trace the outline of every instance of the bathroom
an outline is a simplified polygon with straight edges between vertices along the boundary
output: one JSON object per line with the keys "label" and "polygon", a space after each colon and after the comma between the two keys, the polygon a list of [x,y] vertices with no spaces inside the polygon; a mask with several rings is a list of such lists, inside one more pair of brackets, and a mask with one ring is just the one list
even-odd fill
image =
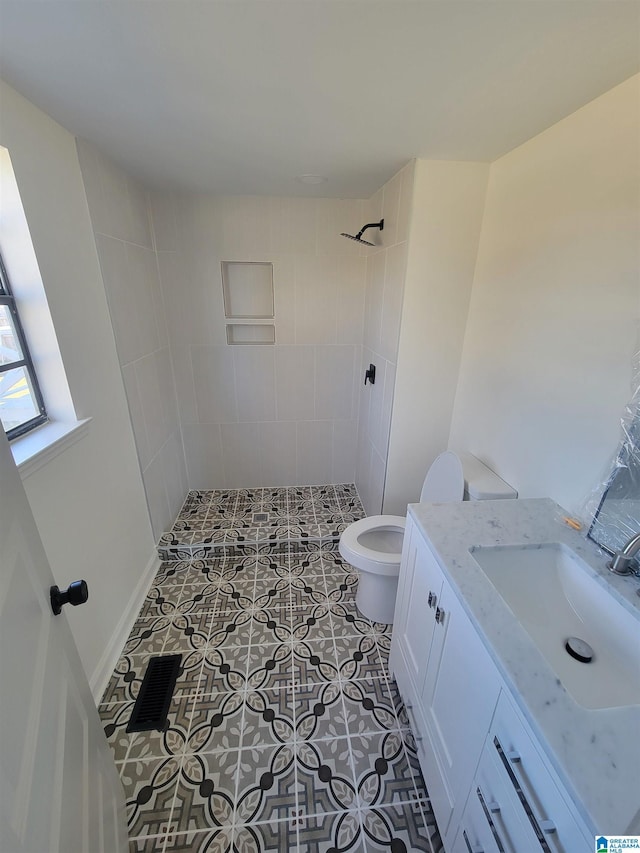
{"label": "bathroom", "polygon": [[[86,578],[92,603],[66,614],[95,700],[99,701],[157,568],[154,545],[171,526],[189,490],[355,483],[366,514],[404,514],[406,504],[417,500],[425,471],[446,447],[471,451],[526,498],[551,497],[574,515],[606,476],[620,437],[620,418],[632,392],[633,358],[637,349],[638,85],[636,74],[556,119],[490,163],[407,157],[374,191],[360,198],[324,198],[322,185],[307,197],[150,191],[89,142],[80,139],[12,87],[2,84],[2,143],[9,151],[38,260],[76,419],[92,418],[84,435],[23,475],[24,486],[57,584]],[[275,346],[228,347],[220,267],[223,261],[273,263]],[[339,237],[382,218],[385,226],[371,249]],[[368,365],[376,364],[376,384],[363,383]]]}

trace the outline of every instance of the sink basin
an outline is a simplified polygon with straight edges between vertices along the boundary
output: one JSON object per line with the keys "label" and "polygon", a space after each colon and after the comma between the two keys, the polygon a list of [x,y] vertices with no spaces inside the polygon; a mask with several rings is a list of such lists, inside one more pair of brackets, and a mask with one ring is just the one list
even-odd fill
{"label": "sink basin", "polygon": [[[584,707],[593,709],[640,705],[640,620],[627,610],[590,575],[588,567],[571,549],[559,542],[541,545],[474,547],[469,551],[533,641],[575,701]],[[591,662],[582,662],[571,655],[564,645],[571,636],[586,642],[594,652]]]}

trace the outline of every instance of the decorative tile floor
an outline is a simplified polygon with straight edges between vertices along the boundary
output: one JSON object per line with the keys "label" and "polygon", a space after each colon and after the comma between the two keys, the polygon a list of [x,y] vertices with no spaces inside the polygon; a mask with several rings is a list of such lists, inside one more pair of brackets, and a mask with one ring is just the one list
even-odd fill
{"label": "decorative tile floor", "polygon": [[166,560],[201,558],[228,554],[232,551],[241,555],[247,552],[247,546],[261,546],[264,551],[270,545],[274,551],[279,546],[294,546],[309,542],[329,544],[337,542],[343,529],[351,523],[363,517],[364,512],[354,484],[340,484],[283,488],[265,488],[234,490],[190,491],[172,529],[162,535],[158,544],[160,558]]}
{"label": "decorative tile floor", "polygon": [[[267,543],[275,553],[266,553],[256,544],[248,555],[238,553],[235,544],[220,557],[163,562],[98,709],[126,791],[131,853],[168,853],[172,851],[210,851],[234,853],[365,853],[442,850],[404,708],[387,667],[391,628],[362,618],[355,605],[357,576],[321,534],[303,543],[288,538]],[[127,734],[125,730],[150,655],[178,652],[184,655],[165,731]],[[326,523],[313,494],[334,495],[329,514],[356,512],[343,506],[360,506],[354,486],[260,491],[263,506],[265,493],[309,493],[317,529]],[[230,519],[236,522],[240,499],[254,492],[227,492]],[[207,511],[225,516],[221,492],[208,492]],[[185,506],[196,506],[201,493],[190,493]]]}

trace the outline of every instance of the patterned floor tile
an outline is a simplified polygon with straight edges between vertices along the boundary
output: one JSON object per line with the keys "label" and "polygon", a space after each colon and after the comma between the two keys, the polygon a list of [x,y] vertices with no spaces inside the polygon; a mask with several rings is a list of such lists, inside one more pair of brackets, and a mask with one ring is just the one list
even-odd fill
{"label": "patterned floor tile", "polygon": [[180,760],[174,757],[160,759],[129,761],[121,769],[121,779],[125,793],[129,837],[150,836],[166,833],[171,829],[170,817],[175,793],[177,788],[180,768]]}
{"label": "patterned floor tile", "polygon": [[297,807],[296,776],[296,764],[294,748],[291,744],[280,744],[276,746],[244,749],[240,753],[238,769],[238,787],[235,814],[236,823],[241,824],[283,820],[289,821],[294,815]]}
{"label": "patterned floor tile", "polygon": [[236,827],[233,845],[234,853],[283,853],[283,851],[297,851],[297,829],[295,825],[291,826],[291,821],[276,821],[267,823]]}
{"label": "patterned floor tile", "polygon": [[165,757],[182,754],[185,750],[193,705],[193,697],[189,696],[175,697],[169,707],[166,726],[163,731],[154,730],[134,733],[127,735],[131,743],[126,760]]}
{"label": "patterned floor tile", "polygon": [[360,816],[358,812],[343,811],[339,813],[304,816],[298,832],[298,853],[334,853],[338,851],[346,853],[365,853],[361,827]]}
{"label": "patterned floor tile", "polygon": [[243,723],[242,748],[262,746],[281,743],[292,743],[295,739],[296,734],[294,712],[294,689],[293,684],[277,690],[269,689],[249,690],[245,698],[245,710]]}
{"label": "patterned floor tile", "polygon": [[205,752],[217,752],[238,749],[241,742],[244,707],[244,695],[241,691],[231,693],[217,693],[204,697],[200,696],[193,704],[193,710],[186,748],[188,753]]}
{"label": "patterned floor tile", "polygon": [[435,824],[428,822],[418,804],[399,804],[392,806],[379,807],[362,812],[362,823],[367,853],[381,853],[391,851],[395,853],[413,853],[413,851],[425,851],[425,853],[435,853],[442,850],[441,842]]}
{"label": "patterned floor tile", "polygon": [[345,738],[298,743],[296,751],[297,760],[298,804],[305,815],[334,812],[354,808],[357,804],[357,793],[352,769],[349,739]]}
{"label": "patterned floor tile", "polygon": [[293,648],[293,676],[296,683],[300,685],[325,681],[337,681],[339,676],[334,641],[334,639],[312,639],[296,642]]}
{"label": "patterned floor tile", "polygon": [[237,783],[239,754],[236,750],[221,753],[186,755],[183,761],[176,789],[175,800],[171,820],[173,831],[177,833],[188,831],[194,831],[232,826]]}
{"label": "patterned floor tile", "polygon": [[[224,853],[401,853],[406,850],[440,852],[441,844],[419,766],[417,747],[396,685],[387,675],[392,626],[373,623],[360,614],[355,603],[358,575],[340,556],[337,545],[342,528],[365,515],[353,484],[189,492],[172,530],[162,536],[160,548],[171,561],[161,565],[104,695],[99,712],[126,788],[133,852],[190,851]],[[126,728],[150,654],[181,653],[183,658],[165,731],[126,734]]]}
{"label": "patterned floor tile", "polygon": [[296,685],[294,696],[295,720],[295,727],[297,738],[306,741],[322,739],[334,739],[346,735],[347,731],[340,684],[336,682],[323,682],[321,683],[310,683],[300,686]]}
{"label": "patterned floor tile", "polygon": [[384,679],[367,679],[359,681],[342,681],[342,689],[346,720],[349,734],[353,736],[371,732],[399,730],[399,724],[397,719],[393,702]]}
{"label": "patterned floor tile", "polygon": [[123,650],[123,654],[144,654],[149,655],[161,653],[167,632],[171,624],[171,619],[165,616],[150,619],[138,618],[131,631]]}
{"label": "patterned floor tile", "polygon": [[370,807],[389,803],[415,801],[416,797],[412,773],[407,760],[402,735],[397,730],[353,737],[350,740],[358,798],[361,807]]}

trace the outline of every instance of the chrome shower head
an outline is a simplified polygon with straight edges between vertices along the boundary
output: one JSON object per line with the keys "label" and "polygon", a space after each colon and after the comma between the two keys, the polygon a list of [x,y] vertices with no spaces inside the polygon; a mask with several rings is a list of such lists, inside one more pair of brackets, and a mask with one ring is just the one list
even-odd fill
{"label": "chrome shower head", "polygon": [[377,228],[382,232],[384,225],[384,219],[381,219],[380,222],[367,224],[354,236],[341,231],[341,236],[348,238],[365,245],[371,246],[375,246],[375,244],[371,242],[362,239],[362,235],[368,228]]}

